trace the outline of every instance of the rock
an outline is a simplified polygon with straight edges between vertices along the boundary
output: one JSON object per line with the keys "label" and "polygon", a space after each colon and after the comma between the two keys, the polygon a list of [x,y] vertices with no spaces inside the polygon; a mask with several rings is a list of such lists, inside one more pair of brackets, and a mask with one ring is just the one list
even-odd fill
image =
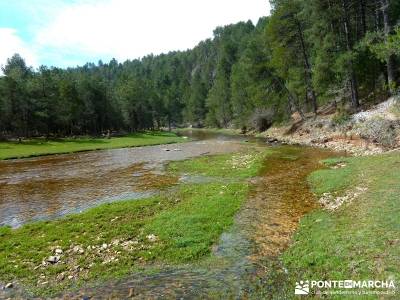
{"label": "rock", "polygon": [[63,273],[61,273],[57,275],[57,280],[59,281],[63,281],[65,278],[65,274]]}
{"label": "rock", "polygon": [[105,243],[103,243],[101,247],[101,249],[106,250],[108,247],[109,246]]}
{"label": "rock", "polygon": [[298,122],[302,120],[301,114],[300,113],[296,111],[296,112],[291,115],[291,120],[292,118],[293,122]]}
{"label": "rock", "polygon": [[268,138],[267,139],[267,143],[276,143],[279,141],[277,140],[279,139],[270,137]]}
{"label": "rock", "polygon": [[150,242],[154,242],[157,241],[158,237],[153,234],[148,235],[146,236],[147,238]]}
{"label": "rock", "polygon": [[59,248],[57,248],[56,250],[55,248],[55,252],[58,256],[59,255],[63,254],[63,250]]}
{"label": "rock", "polygon": [[54,264],[58,263],[60,261],[60,257],[58,256],[50,256],[49,258],[48,256],[47,262]]}
{"label": "rock", "polygon": [[84,254],[85,251],[84,250],[81,246],[74,246],[73,248],[73,252],[76,253],[80,254]]}
{"label": "rock", "polygon": [[7,283],[5,286],[6,289],[14,288],[12,287],[14,286],[13,283]]}

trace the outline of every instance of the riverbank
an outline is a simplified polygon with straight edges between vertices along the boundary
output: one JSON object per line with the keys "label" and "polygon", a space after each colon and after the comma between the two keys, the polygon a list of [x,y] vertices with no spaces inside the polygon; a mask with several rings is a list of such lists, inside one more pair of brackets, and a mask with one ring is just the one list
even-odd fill
{"label": "riverbank", "polygon": [[276,124],[264,132],[250,131],[243,133],[242,130],[230,128],[226,129],[198,129],[194,128],[189,130],[200,131],[207,131],[229,135],[238,135],[263,138],[270,143],[280,143],[294,145],[299,145],[330,149],[339,152],[345,152],[354,156],[374,155],[389,152],[400,148],[400,100],[397,98],[391,98],[368,110],[353,114],[336,113],[331,107],[322,107],[319,111],[317,116],[311,115],[307,115],[305,119],[301,119],[298,113],[293,114],[292,119],[282,124]]}
{"label": "riverbank", "polygon": [[[169,164],[165,174],[174,180],[166,185],[163,193],[143,200],[119,202],[100,206],[80,214],[68,216],[59,220],[29,224],[14,230],[4,227],[0,229],[0,282],[14,284],[7,292],[25,296],[31,294],[43,296],[55,295],[62,291],[78,299],[86,295],[119,295],[119,299],[131,295],[152,297],[169,295],[173,298],[184,295],[201,295],[213,299],[243,296],[257,299],[270,297],[293,299],[295,282],[302,280],[399,280],[400,268],[398,234],[400,174],[398,168],[400,153],[395,151],[369,156],[325,159],[336,154],[328,151],[306,147],[269,147],[263,149],[250,142],[237,153],[214,156],[203,156],[208,153],[200,150],[200,157]],[[176,154],[175,148],[160,148],[163,153]],[[195,142],[192,151],[205,142]],[[230,253],[230,263],[225,262],[226,253]],[[326,169],[311,172],[322,167],[321,158]],[[249,237],[254,243],[242,238],[242,234]],[[213,286],[223,278],[222,286]],[[292,238],[300,219],[300,227]],[[319,291],[311,290],[312,296]]]}
{"label": "riverbank", "polygon": [[[289,292],[293,290],[296,282],[303,280],[372,280],[393,281],[397,289],[380,289],[385,292],[389,292],[387,299],[398,299],[400,276],[400,246],[399,231],[400,209],[400,174],[399,170],[400,152],[394,152],[385,154],[363,157],[350,157],[326,160],[325,164],[330,168],[313,172],[309,178],[310,184],[320,203],[322,208],[307,215],[301,220],[300,227],[287,251],[281,257],[289,277],[283,287]],[[371,289],[363,289],[371,295],[365,295],[365,299],[378,299]],[[328,299],[342,299],[343,295],[330,295]],[[313,289],[310,294],[316,295],[319,290]]]}
{"label": "riverbank", "polygon": [[119,278],[136,271],[145,269],[149,266],[160,267],[165,264],[173,264],[192,263],[210,255],[212,246],[233,223],[234,217],[246,199],[249,188],[248,179],[257,175],[262,166],[263,158],[269,153],[269,149],[259,150],[252,148],[245,152],[198,158],[170,164],[168,169],[172,177],[183,173],[187,176],[200,176],[204,181],[182,184],[171,190],[166,190],[161,194],[142,200],[119,202],[100,206],[83,213],[52,221],[31,223],[16,229],[0,227],[0,281],[5,284],[9,282],[14,284],[14,292],[22,288],[28,293],[41,296],[53,295],[61,290],[79,287],[84,283]]}
{"label": "riverbank", "polygon": [[278,141],[289,144],[296,144],[331,149],[335,151],[344,151],[355,156],[361,156],[378,154],[383,153],[400,148],[400,100],[397,98],[391,98],[368,110],[359,112],[355,114],[335,113],[329,111],[329,107],[321,109],[316,117],[310,116],[303,120],[298,115],[294,114],[291,121],[286,124],[279,126],[275,126],[260,134],[255,135],[273,141]]}
{"label": "riverbank", "polygon": [[105,138],[86,138],[82,137],[74,139],[70,138],[52,140],[40,139],[24,140],[21,142],[0,142],[0,160],[31,157],[58,154],[62,154],[78,152],[100,150],[144,146],[166,144],[177,143],[185,141],[185,139],[174,134],[175,133],[156,131],[158,132],[148,132],[131,134],[123,137],[113,137],[109,139]]}

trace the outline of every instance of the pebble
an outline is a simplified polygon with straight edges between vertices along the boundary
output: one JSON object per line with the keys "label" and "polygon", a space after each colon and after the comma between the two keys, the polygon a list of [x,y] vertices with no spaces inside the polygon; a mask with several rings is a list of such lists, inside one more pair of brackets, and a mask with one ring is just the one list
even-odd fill
{"label": "pebble", "polygon": [[81,246],[74,246],[73,248],[73,252],[81,254],[84,254],[85,251],[84,250]]}
{"label": "pebble", "polygon": [[49,262],[53,264],[55,264],[59,262],[60,258],[59,256],[50,256],[47,260],[47,262]]}

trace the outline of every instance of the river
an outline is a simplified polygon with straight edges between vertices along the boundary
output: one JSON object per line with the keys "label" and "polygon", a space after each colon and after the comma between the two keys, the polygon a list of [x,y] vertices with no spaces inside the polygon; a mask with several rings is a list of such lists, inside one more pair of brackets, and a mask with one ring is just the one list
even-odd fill
{"label": "river", "polygon": [[218,154],[237,151],[243,146],[240,142],[243,138],[229,138],[223,135],[208,133],[194,133],[196,141],[178,144],[118,149],[38,157],[25,159],[0,161],[0,226],[8,225],[15,228],[32,221],[52,219],[66,214],[79,212],[102,203],[128,199],[138,199],[150,195],[160,183],[171,184],[180,179],[163,177],[163,167],[167,161],[181,160],[202,155]]}
{"label": "river", "polygon": [[[284,280],[285,272],[279,261],[279,255],[288,245],[301,217],[319,206],[307,183],[307,176],[313,171],[322,167],[320,160],[337,155],[329,151],[306,147],[286,146],[275,146],[274,153],[266,158],[263,171],[251,181],[252,187],[248,200],[237,216],[233,228],[223,234],[213,249],[213,255],[218,263],[187,265],[163,269],[152,274],[136,274],[121,280],[91,285],[71,294],[59,295],[63,299],[81,299],[84,295],[97,299],[118,299],[135,298],[140,299],[169,298],[244,298],[265,297],[265,292],[270,293],[274,281]],[[188,143],[111,150],[33,158],[0,162],[0,224],[16,227],[31,221],[54,218],[73,212],[78,212],[105,202],[144,197],[156,191],[159,185],[175,185],[183,178],[171,178],[164,175],[163,168],[167,161],[178,160],[199,156],[239,151],[245,147],[249,138],[192,131],[184,134],[197,139]],[[263,146],[268,146],[263,140],[251,139]],[[283,299],[288,295],[278,291]]]}

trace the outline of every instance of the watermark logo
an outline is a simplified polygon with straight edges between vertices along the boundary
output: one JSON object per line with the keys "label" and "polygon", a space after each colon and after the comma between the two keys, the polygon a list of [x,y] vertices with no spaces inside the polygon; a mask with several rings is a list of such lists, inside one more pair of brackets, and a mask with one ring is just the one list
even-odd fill
{"label": "watermark logo", "polygon": [[301,282],[296,282],[295,291],[295,295],[308,295],[310,290],[309,281],[299,281]]}
{"label": "watermark logo", "polygon": [[311,280],[307,281],[302,281],[296,282],[295,289],[295,295],[308,295],[312,292],[313,294],[338,295],[394,295],[396,292],[396,287],[393,280],[388,280],[384,281],[378,280],[366,280],[362,281],[348,280],[324,280],[326,281],[318,280]]}

